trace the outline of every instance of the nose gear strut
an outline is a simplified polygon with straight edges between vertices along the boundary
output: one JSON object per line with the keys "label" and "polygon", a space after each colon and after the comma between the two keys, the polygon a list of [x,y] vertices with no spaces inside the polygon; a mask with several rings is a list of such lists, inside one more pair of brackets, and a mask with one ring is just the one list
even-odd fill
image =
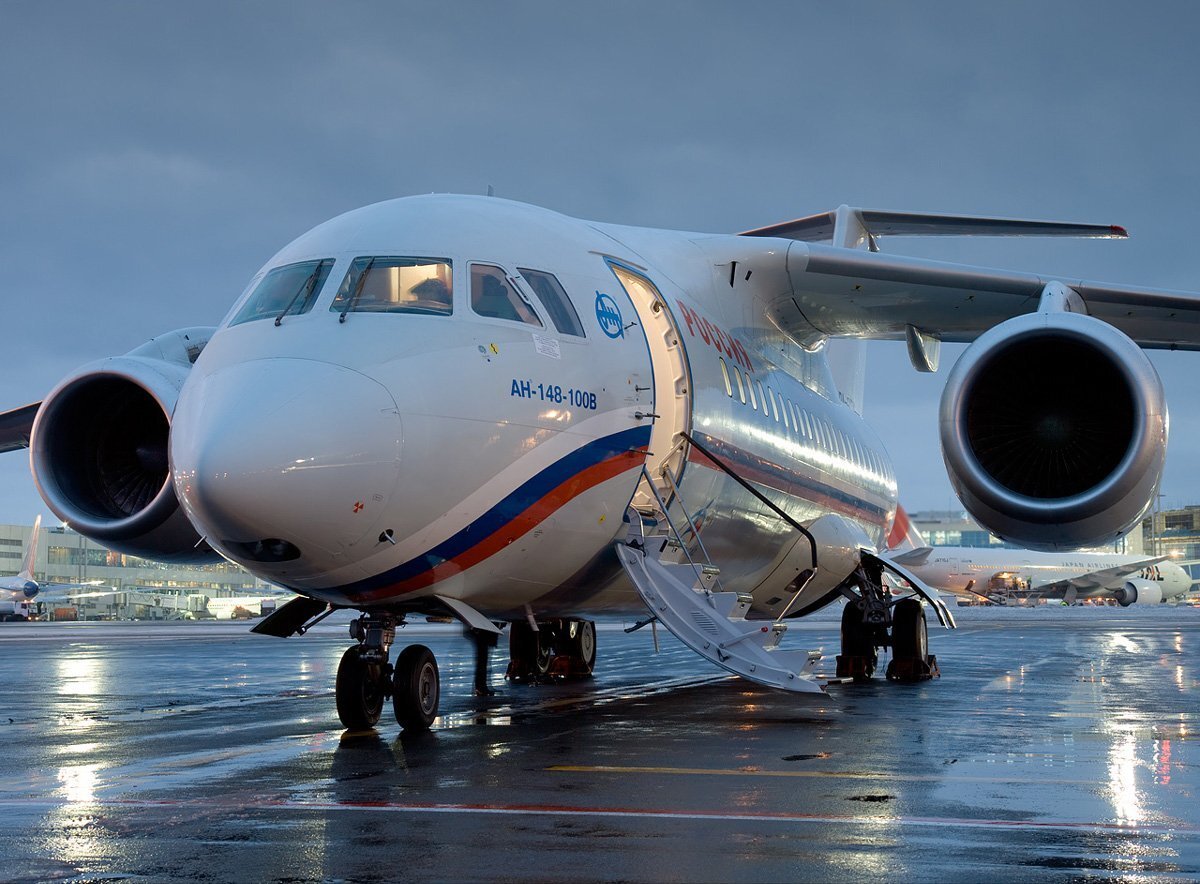
{"label": "nose gear strut", "polygon": [[424,645],[409,645],[398,657],[394,668],[389,661],[390,650],[395,638],[396,627],[405,625],[403,616],[381,612],[366,612],[350,624],[350,635],[357,643],[346,650],[338,667],[335,692],[338,715],[344,726],[352,730],[372,728],[378,723],[385,700],[390,696],[397,721],[406,730],[426,730],[436,718],[440,696],[440,678],[434,654]]}

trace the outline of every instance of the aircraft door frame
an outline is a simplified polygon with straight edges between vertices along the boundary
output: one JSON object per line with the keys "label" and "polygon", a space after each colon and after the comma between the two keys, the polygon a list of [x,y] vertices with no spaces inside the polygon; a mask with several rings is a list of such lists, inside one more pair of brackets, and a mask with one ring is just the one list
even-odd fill
{"label": "aircraft door frame", "polygon": [[[644,465],[663,501],[670,501],[674,494],[672,483],[678,482],[685,466],[689,447],[683,434],[690,430],[692,389],[690,369],[679,328],[661,291],[645,272],[612,258],[605,260],[633,306],[645,337],[650,357],[653,389],[653,420],[649,452]],[[633,500],[635,506],[654,506],[650,492],[640,488]]]}

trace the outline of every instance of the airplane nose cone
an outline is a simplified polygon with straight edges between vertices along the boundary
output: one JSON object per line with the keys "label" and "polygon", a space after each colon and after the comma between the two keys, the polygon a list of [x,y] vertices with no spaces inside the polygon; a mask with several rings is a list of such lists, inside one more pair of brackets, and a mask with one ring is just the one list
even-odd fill
{"label": "airplane nose cone", "polygon": [[191,519],[213,544],[235,560],[276,565],[292,573],[335,562],[366,537],[376,542],[377,526],[400,477],[401,422],[395,401],[382,385],[358,372],[325,362],[283,358],[251,361],[221,368],[208,375],[191,378],[183,388],[172,422],[170,444],[171,464],[177,495]]}

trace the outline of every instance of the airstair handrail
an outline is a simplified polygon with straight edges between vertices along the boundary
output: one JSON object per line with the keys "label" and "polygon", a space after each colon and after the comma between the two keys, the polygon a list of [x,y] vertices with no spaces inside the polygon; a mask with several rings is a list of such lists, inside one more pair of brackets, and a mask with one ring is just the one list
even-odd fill
{"label": "airstair handrail", "polygon": [[[679,501],[688,520],[692,535],[695,539],[706,563],[714,565],[712,558],[704,544],[699,530],[692,518],[690,510],[683,499],[679,488],[669,471],[664,471],[663,475],[670,484],[675,499]],[[686,543],[683,537],[677,537],[682,546]]]}
{"label": "airstair handrail", "polygon": [[[643,463],[642,470],[643,476],[660,509],[686,558],[700,584],[703,585],[704,572],[695,562],[681,533],[676,526],[669,512],[669,508],[660,495],[649,472]],[[685,509],[684,514],[688,519],[693,535],[698,537],[698,532],[696,532],[686,511],[686,506],[676,493],[676,498]]]}

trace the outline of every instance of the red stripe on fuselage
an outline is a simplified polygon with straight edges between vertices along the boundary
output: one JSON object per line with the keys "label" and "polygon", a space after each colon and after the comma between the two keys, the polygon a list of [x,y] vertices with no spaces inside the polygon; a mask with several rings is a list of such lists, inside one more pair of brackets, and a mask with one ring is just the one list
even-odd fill
{"label": "red stripe on fuselage", "polygon": [[377,601],[388,596],[406,594],[431,585],[468,569],[495,554],[531,530],[557,510],[588,490],[631,469],[638,467],[644,462],[648,448],[644,447],[623,452],[586,469],[566,480],[516,516],[497,531],[454,558],[443,562],[406,580],[387,586],[349,596],[355,602]]}
{"label": "red stripe on fuselage", "polygon": [[[760,469],[748,462],[739,462],[738,469],[743,479],[785,494],[819,504],[829,510],[849,516],[867,523],[882,526],[883,521],[878,514],[838,499],[832,495],[818,494],[801,495],[795,487],[782,487],[778,477],[764,469]],[[711,459],[693,446],[689,448],[688,461],[702,467],[716,471],[721,470]],[[742,450],[743,457],[754,460],[760,460]],[[774,464],[770,464],[779,469],[784,469]]]}

